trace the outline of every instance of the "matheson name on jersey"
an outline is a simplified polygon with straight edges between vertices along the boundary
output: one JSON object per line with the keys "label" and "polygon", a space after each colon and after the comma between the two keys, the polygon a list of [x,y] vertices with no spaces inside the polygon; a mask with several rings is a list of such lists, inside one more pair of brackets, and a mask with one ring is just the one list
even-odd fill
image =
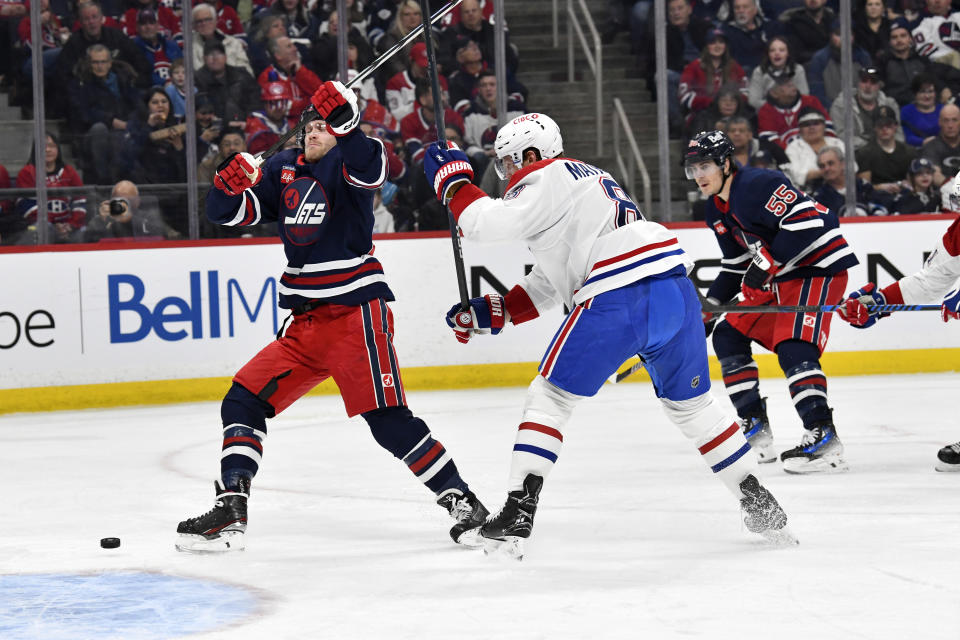
{"label": "matheson name on jersey", "polygon": [[[661,225],[644,220],[638,207],[608,172],[574,159],[558,158],[533,163],[514,174],[507,188],[508,197],[498,200],[482,197],[472,199],[455,212],[465,238],[492,242],[523,237],[536,259],[536,265],[520,284],[540,311],[559,301],[571,307],[604,292],[624,286],[645,278],[671,273],[685,274],[692,264],[674,234]],[[465,198],[451,202],[451,207],[460,207]]]}

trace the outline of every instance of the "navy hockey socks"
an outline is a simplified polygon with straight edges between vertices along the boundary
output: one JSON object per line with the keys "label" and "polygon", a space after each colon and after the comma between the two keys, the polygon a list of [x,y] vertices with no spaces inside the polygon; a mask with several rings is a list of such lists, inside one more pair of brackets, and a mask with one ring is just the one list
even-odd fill
{"label": "navy hockey socks", "polygon": [[242,480],[250,481],[257,473],[263,451],[262,442],[266,436],[266,426],[265,417],[268,411],[272,413],[272,408],[249,391],[235,382],[222,401],[221,414],[223,425],[223,441],[221,457],[221,479],[224,487],[229,490],[240,485]]}
{"label": "navy hockey socks", "polygon": [[467,483],[462,479],[454,462],[441,443],[433,438],[426,424],[420,419],[414,416],[406,406],[379,409],[361,414],[367,422],[376,441],[385,449],[408,466],[411,472],[429,489],[438,496],[452,489],[456,489],[466,494],[469,490]]}
{"label": "navy hockey socks", "polygon": [[723,381],[730,399],[741,419],[758,410],[762,410],[762,403],[759,391],[759,379],[757,363],[752,359],[750,340],[724,321],[718,324],[713,335],[713,345],[721,366]]}
{"label": "navy hockey socks", "polygon": [[832,421],[827,398],[827,381],[819,362],[819,352],[816,346],[805,342],[792,340],[782,343],[777,348],[778,359],[787,379],[792,400],[797,412],[807,430],[817,423]]}

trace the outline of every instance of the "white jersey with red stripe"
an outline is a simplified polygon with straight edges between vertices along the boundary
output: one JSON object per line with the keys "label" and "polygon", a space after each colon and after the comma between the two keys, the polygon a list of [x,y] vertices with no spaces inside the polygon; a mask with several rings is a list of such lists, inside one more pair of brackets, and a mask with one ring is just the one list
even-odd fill
{"label": "white jersey with red stripe", "polygon": [[539,161],[520,170],[512,178],[502,199],[491,199],[475,188],[464,188],[450,204],[465,238],[485,242],[523,238],[536,258],[536,265],[520,284],[540,312],[559,300],[570,308],[599,294],[683,267],[688,273],[693,263],[681,248],[676,235],[661,225],[644,219],[639,208],[608,172],[574,159],[558,158]]}
{"label": "white jersey with red stripe", "polygon": [[918,304],[938,302],[956,287],[960,278],[960,218],[956,218],[941,239],[938,245],[928,257],[920,271],[899,280],[899,287],[905,304]]}

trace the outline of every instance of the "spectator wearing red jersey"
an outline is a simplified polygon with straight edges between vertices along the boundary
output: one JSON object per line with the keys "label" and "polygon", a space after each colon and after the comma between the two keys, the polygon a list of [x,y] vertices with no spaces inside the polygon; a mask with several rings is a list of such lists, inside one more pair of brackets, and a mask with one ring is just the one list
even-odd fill
{"label": "spectator wearing red jersey", "polygon": [[[436,140],[436,122],[432,90],[429,81],[423,80],[417,83],[415,91],[416,109],[401,120],[401,134],[410,165],[416,165],[422,163],[426,145]],[[464,125],[462,117],[447,106],[444,115],[444,124],[450,126],[455,126],[458,130],[463,131]]]}
{"label": "spectator wearing red jersey", "polygon": [[130,7],[123,14],[120,20],[120,26],[125,35],[132,38],[138,35],[138,27],[142,17],[141,12],[145,10],[153,12],[157,33],[172,41],[175,37],[177,42],[182,41],[181,24],[180,19],[174,11],[157,0],[131,0]]}
{"label": "spectator wearing red jersey", "polygon": [[823,114],[827,131],[833,136],[833,124],[827,112],[817,98],[811,95],[800,95],[791,75],[784,73],[776,78],[774,86],[769,90],[767,100],[757,112],[759,138],[774,142],[783,148],[795,137],[799,134],[798,121],[800,110],[804,107],[811,107]]}
{"label": "spectator wearing red jersey", "polygon": [[[47,220],[53,227],[55,242],[74,242],[80,240],[80,232],[86,222],[86,197],[81,193],[72,193],[68,195],[50,195],[48,199]],[[48,134],[46,138],[44,159],[47,188],[83,186],[83,182],[74,168],[63,163],[59,142],[53,134]],[[16,184],[17,188],[34,188],[36,183],[36,173],[35,146],[31,144],[31,154],[28,162],[17,175]],[[17,202],[17,212],[28,225],[36,226],[37,214],[37,202],[35,198],[20,198]]]}
{"label": "spectator wearing red jersey", "polygon": [[267,47],[273,63],[263,70],[257,79],[260,86],[265,87],[272,82],[281,82],[288,86],[292,102],[289,116],[297,119],[310,103],[310,98],[320,87],[322,82],[318,76],[303,64],[300,52],[288,35],[269,40]]}
{"label": "spectator wearing red jersey", "polygon": [[[425,43],[419,42],[412,46],[409,55],[409,62],[406,69],[397,73],[388,81],[385,92],[388,107],[395,117],[401,121],[409,114],[414,111],[416,99],[416,85],[421,81],[427,80],[427,73],[428,63]],[[445,95],[445,101],[449,101],[447,78],[441,75],[438,77],[441,90]]]}
{"label": "spectator wearing red jersey", "polygon": [[688,125],[698,111],[708,108],[719,94],[721,87],[730,84],[739,85],[746,96],[746,76],[741,66],[731,57],[725,33],[719,29],[714,29],[707,34],[706,43],[699,58],[692,61],[684,69],[681,75],[678,93],[680,101],[686,113],[686,121]]}
{"label": "spectator wearing red jersey", "polygon": [[279,140],[281,136],[295,126],[298,119],[290,116],[290,110],[292,102],[292,96],[287,84],[278,81],[268,82],[261,92],[261,100],[263,104],[263,109],[252,112],[246,119],[245,130],[247,151],[252,154],[257,154],[267,149]]}
{"label": "spectator wearing red jersey", "polygon": [[[69,29],[63,26],[58,16],[50,10],[49,0],[41,0],[41,37],[44,74],[47,79],[51,77],[62,48],[70,35]],[[18,37],[19,41],[26,51],[26,58],[22,67],[22,77],[26,78],[28,82],[32,81],[32,57],[33,47],[30,15],[28,14],[20,20],[18,27]]]}

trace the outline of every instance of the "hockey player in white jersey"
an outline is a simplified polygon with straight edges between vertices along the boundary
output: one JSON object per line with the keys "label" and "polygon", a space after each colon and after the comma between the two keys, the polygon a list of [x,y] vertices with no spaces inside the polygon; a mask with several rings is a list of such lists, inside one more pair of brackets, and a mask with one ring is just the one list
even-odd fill
{"label": "hockey player in white jersey", "polygon": [[516,117],[499,131],[495,143],[497,172],[509,181],[503,199],[492,199],[471,183],[474,174],[464,152],[430,145],[425,157],[424,169],[440,200],[448,204],[465,238],[485,242],[524,238],[537,261],[530,273],[504,296],[493,294],[471,299],[467,311],[455,304],[445,319],[462,343],[478,333],[498,334],[508,325],[532,320],[559,301],[571,309],[548,346],[528,392],[513,450],[507,500],[503,508],[480,528],[486,549],[522,558],[522,541],[529,537],[543,482],[559,455],[566,425],[577,402],[594,394],[625,360],[641,355],[668,417],[695,444],[707,465],[740,501],[747,529],[780,543],[795,543],[782,508],[756,477],[756,462],[732,412],[725,409],[711,393],[699,300],[686,272],[692,265],[672,231],[644,219],[636,205],[608,172],[562,155],[562,138],[556,123],[546,115],[534,113]]}
{"label": "hockey player in white jersey", "polygon": [[[837,311],[841,318],[856,328],[867,328],[872,326],[880,319],[891,314],[867,309],[866,305],[907,304],[919,304],[941,301],[941,317],[944,322],[954,319],[960,319],[960,217],[952,223],[920,270],[879,290],[874,283],[868,283],[848,296]],[[960,471],[960,442],[940,448],[935,468],[939,471]],[[960,197],[960,174],[954,179],[953,190],[954,198]]]}

